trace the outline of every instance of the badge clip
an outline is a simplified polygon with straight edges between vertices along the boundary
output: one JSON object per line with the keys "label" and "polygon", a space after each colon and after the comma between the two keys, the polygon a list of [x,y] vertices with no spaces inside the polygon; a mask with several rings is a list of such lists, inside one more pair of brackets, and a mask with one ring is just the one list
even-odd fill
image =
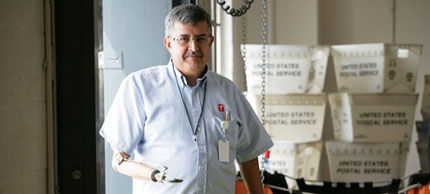
{"label": "badge clip", "polygon": [[226,111],[226,113],[224,121],[221,121],[221,126],[223,134],[223,139],[225,142],[226,136],[226,130],[228,129],[229,125],[229,111]]}

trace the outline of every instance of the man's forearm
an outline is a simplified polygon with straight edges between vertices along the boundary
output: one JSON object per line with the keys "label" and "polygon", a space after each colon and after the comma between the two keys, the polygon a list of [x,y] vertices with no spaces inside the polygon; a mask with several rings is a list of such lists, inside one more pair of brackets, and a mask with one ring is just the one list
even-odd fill
{"label": "man's forearm", "polygon": [[143,180],[154,181],[153,178],[153,173],[156,169],[146,164],[129,160],[129,155],[125,153],[118,150],[114,150],[114,157],[112,161],[112,166],[115,171],[128,176],[139,179]]}
{"label": "man's forearm", "polygon": [[241,175],[244,182],[248,190],[248,194],[263,194],[263,189],[261,181],[261,176],[258,163],[258,158],[257,158],[252,159],[252,160],[239,164]]}

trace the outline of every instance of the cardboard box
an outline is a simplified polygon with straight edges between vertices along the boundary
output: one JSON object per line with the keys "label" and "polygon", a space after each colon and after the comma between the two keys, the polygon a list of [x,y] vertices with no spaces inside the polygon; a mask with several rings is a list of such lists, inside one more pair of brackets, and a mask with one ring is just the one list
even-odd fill
{"label": "cardboard box", "polygon": [[[322,148],[323,150],[323,145],[322,141],[317,142],[305,143],[299,143],[301,144],[285,141],[274,141],[274,146],[270,150],[270,157],[265,165],[266,170],[272,173],[276,171],[285,175],[296,178],[301,177],[305,178],[307,180],[318,180],[319,176],[319,170]],[[296,188],[296,181],[286,178],[289,188]]]}
{"label": "cardboard box", "polygon": [[413,126],[416,103],[417,105],[418,94],[358,94],[334,93],[329,95],[329,100],[333,122],[334,135],[336,140],[352,142],[379,142],[410,141]]}
{"label": "cardboard box", "polygon": [[[317,94],[322,92],[324,85],[328,58],[330,50],[329,46],[288,45],[267,45],[266,48],[267,53],[266,56],[266,94],[302,94],[306,93],[313,94]],[[262,86],[262,44],[247,44],[243,45],[246,49],[246,73],[247,89],[249,93],[261,94]]]}
{"label": "cardboard box", "polygon": [[390,181],[394,178],[400,178],[404,176],[405,166],[407,158],[407,153],[409,149],[409,142],[399,143],[400,142],[376,143],[352,143],[336,141],[329,141],[325,143],[329,164],[331,181],[338,182],[349,182]]}
{"label": "cardboard box", "polygon": [[338,92],[359,93],[414,93],[415,89],[418,65],[418,60],[422,53],[422,45],[408,44],[387,44],[378,43],[374,44],[363,44],[341,45],[331,45],[333,60],[335,68]]}
{"label": "cardboard box", "polygon": [[[301,142],[310,142],[322,140],[322,135],[325,111],[327,102],[327,98],[326,94],[301,95],[297,94],[295,95],[266,95],[265,116],[265,128],[273,140],[282,140],[300,143]],[[247,98],[261,120],[262,114],[261,107],[262,103],[261,99],[261,95],[252,95],[248,94]]]}

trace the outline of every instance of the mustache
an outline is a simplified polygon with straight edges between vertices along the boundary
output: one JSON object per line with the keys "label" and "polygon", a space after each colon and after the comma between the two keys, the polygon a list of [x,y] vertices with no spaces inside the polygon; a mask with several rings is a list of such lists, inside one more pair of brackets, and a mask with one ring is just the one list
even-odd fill
{"label": "mustache", "polygon": [[197,57],[203,57],[203,53],[202,55],[201,51],[187,51],[185,55],[184,54],[184,58],[186,58],[190,56]]}

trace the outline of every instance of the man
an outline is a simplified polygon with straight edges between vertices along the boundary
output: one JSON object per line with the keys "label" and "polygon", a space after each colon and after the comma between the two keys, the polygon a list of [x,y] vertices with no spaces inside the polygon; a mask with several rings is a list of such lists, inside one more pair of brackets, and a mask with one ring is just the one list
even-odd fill
{"label": "man", "polygon": [[[207,65],[211,46],[214,40],[211,31],[210,17],[204,10],[194,5],[184,5],[173,8],[166,18],[164,43],[171,55],[171,60],[168,65],[153,67],[133,73],[123,80],[100,133],[111,145],[114,150],[113,168],[118,172],[133,177],[133,193],[138,194],[143,193],[160,194],[187,193],[234,194],[235,172],[234,159],[238,161],[242,176],[251,194],[263,194],[257,157],[272,146],[272,142],[245,98],[231,81],[208,70]],[[168,175],[160,171],[163,166],[168,167]],[[129,157],[132,152],[135,156],[133,161]],[[182,182],[171,177],[183,180]]]}

